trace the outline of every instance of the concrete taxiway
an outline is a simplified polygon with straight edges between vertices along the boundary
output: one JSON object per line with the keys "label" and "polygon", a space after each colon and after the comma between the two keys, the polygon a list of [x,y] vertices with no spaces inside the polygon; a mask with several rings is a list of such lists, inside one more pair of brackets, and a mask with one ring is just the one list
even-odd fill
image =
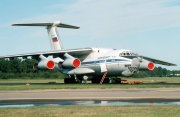
{"label": "concrete taxiway", "polygon": [[71,89],[51,90],[38,90],[18,91],[0,91],[0,100],[50,100],[76,100],[142,100],[150,99],[169,100],[180,100],[180,88],[142,88],[138,89]]}

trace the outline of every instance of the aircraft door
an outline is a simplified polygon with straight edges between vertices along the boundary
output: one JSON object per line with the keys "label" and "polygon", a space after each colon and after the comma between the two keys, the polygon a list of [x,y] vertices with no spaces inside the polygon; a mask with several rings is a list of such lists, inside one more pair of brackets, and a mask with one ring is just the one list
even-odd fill
{"label": "aircraft door", "polygon": [[101,72],[106,72],[107,71],[106,60],[101,60],[99,61],[100,65]]}

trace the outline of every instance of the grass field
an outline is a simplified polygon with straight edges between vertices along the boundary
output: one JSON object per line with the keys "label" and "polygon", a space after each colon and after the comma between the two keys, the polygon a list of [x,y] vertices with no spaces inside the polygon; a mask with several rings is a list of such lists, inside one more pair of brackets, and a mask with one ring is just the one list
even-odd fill
{"label": "grass field", "polygon": [[104,107],[100,106],[96,107],[88,106],[77,106],[65,107],[67,106],[61,107],[55,107],[51,106],[39,107],[19,108],[0,108],[0,117],[133,117],[131,116],[136,117],[179,117],[180,113],[180,106],[175,106],[177,105],[173,106],[112,106]]}
{"label": "grass field", "polygon": [[65,84],[63,83],[63,79],[16,79],[0,80],[0,90],[26,90],[45,89],[76,89],[95,88],[102,88],[100,89],[109,88],[163,88],[161,87],[170,88],[175,88],[180,87],[180,77],[154,77],[152,78],[141,78],[137,79],[133,78],[125,78],[129,81],[140,80],[144,82],[143,84],[136,84],[132,85],[124,84],[101,84],[103,85],[95,84],[91,84],[89,80],[87,84]]}
{"label": "grass field", "polygon": [[[156,106],[152,105],[148,106],[54,106],[48,105],[50,106],[29,107],[25,108],[0,108],[0,117],[55,117],[108,117],[142,117],[179,117],[180,113],[180,106],[176,105],[160,106]],[[88,84],[63,84],[63,80],[61,79],[16,79],[0,80],[0,91],[11,90],[22,90],[53,89],[75,89],[96,88],[158,88],[167,87],[180,88],[180,78],[178,77],[156,77],[152,78],[144,78],[138,79],[130,78],[126,80],[130,81],[139,80],[143,80],[144,84],[127,85],[129,84],[101,84],[103,85],[95,84],[91,84],[88,80]]]}

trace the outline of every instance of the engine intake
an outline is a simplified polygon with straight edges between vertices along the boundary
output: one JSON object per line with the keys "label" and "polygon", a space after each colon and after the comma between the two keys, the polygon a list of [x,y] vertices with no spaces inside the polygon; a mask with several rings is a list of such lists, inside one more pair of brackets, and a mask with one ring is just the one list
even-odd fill
{"label": "engine intake", "polygon": [[153,62],[149,62],[148,67],[149,70],[153,70],[154,68],[155,67]]}

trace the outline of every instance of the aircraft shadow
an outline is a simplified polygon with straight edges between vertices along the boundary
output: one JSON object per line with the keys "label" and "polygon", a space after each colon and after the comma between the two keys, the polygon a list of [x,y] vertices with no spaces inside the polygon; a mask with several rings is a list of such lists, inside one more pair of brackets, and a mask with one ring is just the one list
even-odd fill
{"label": "aircraft shadow", "polygon": [[[143,84],[150,85],[163,85],[161,86],[166,85],[179,85],[180,87],[180,82],[176,83],[162,82],[155,82],[153,83],[147,83],[133,84],[136,85],[145,85]],[[44,83],[45,82],[41,83],[36,83],[32,82],[34,83],[29,82],[28,83],[28,84],[33,85],[56,85],[61,84],[62,86],[62,84],[66,85],[65,83],[50,82]],[[14,83],[0,83],[0,85],[26,85],[27,83],[23,82],[25,83],[16,83],[12,82]],[[117,84],[119,83],[115,84],[116,85],[128,85],[126,84]],[[67,86],[69,84],[78,84],[76,83],[68,83]],[[97,83],[86,83],[89,84],[99,84]],[[108,85],[107,82],[106,85]],[[113,84],[108,84],[111,85]]]}

